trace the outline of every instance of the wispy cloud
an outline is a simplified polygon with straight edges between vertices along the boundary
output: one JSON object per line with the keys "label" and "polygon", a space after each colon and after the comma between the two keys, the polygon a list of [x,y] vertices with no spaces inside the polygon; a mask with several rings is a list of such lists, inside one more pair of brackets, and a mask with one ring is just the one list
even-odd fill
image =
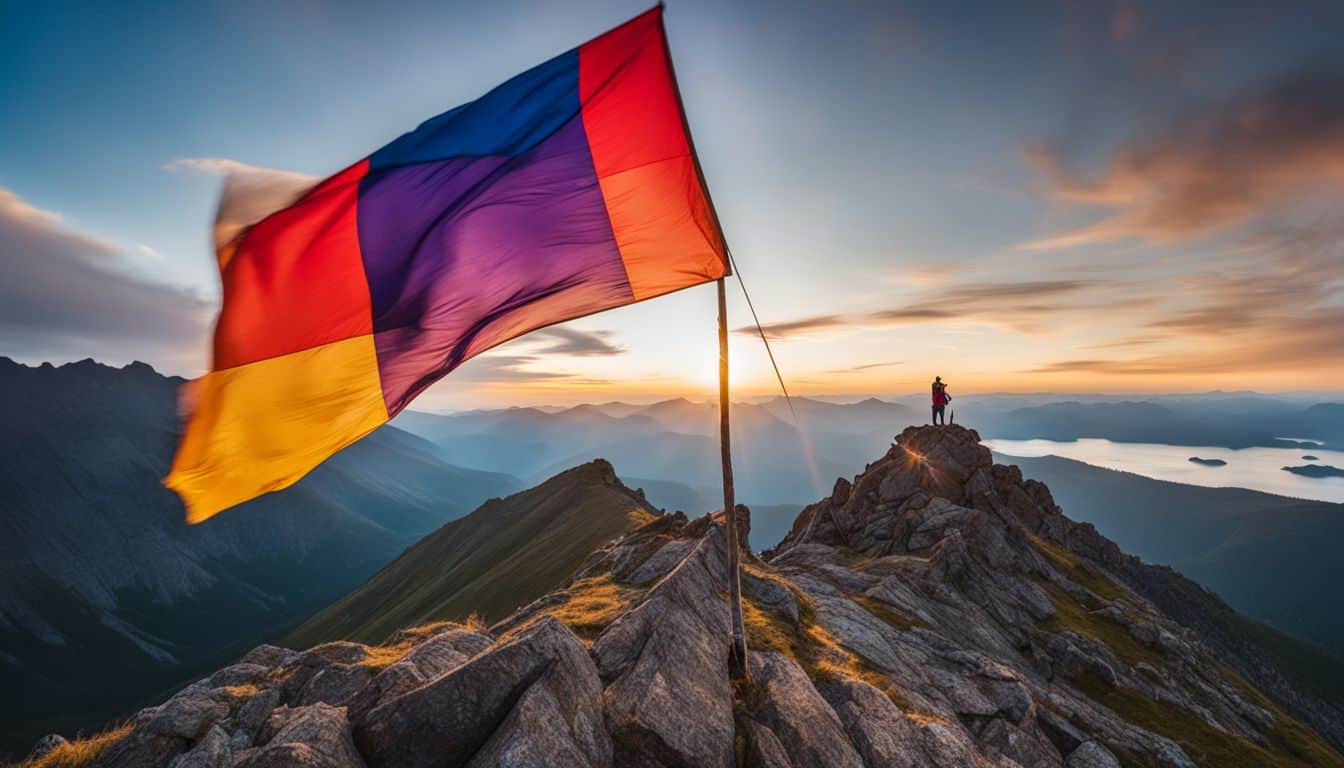
{"label": "wispy cloud", "polygon": [[1160,134],[1130,140],[1113,152],[1105,169],[1093,178],[1069,166],[1047,145],[1029,147],[1027,157],[1047,179],[1052,196],[1065,203],[1093,205],[1112,209],[1112,215],[1097,222],[1021,244],[1024,250],[1054,250],[1134,238],[1152,242],[1167,242],[1250,220],[1325,187],[1344,188],[1344,73],[1336,71],[1303,72],[1265,85],[1220,105],[1185,116]]}
{"label": "wispy cloud", "polygon": [[539,370],[532,367],[539,361],[538,357],[530,355],[488,354],[471,359],[450,375],[453,382],[490,383],[531,383],[564,380],[574,378],[573,374],[544,370]]}
{"label": "wispy cloud", "polygon": [[67,226],[59,214],[37,208],[9,190],[0,187],[0,270],[6,277],[0,281],[0,338],[11,354],[48,359],[94,356],[104,359],[146,359],[158,363],[179,363],[203,356],[208,336],[210,304],[182,288],[152,283],[126,271],[126,251],[115,243]]}
{"label": "wispy cloud", "polygon": [[213,157],[189,157],[174,159],[163,166],[163,170],[223,177],[224,181],[214,227],[214,243],[222,265],[231,257],[231,244],[240,233],[266,216],[292,203],[318,181],[316,177],[298,172],[254,166],[227,158]]}
{"label": "wispy cloud", "polygon": [[828,373],[841,375],[859,373],[876,369],[901,365],[903,361],[888,361],[874,363],[864,364],[843,368],[831,369]]}
{"label": "wispy cloud", "polygon": [[[1324,365],[1335,367],[1344,356],[1344,310],[1334,310],[1321,315],[1307,323],[1285,322],[1266,324],[1254,335],[1238,336],[1238,343],[1198,346],[1177,352],[1124,359],[1075,359],[1046,364],[1030,369],[1033,374],[1101,374],[1111,376],[1190,376],[1200,374],[1247,374],[1268,371],[1301,371]],[[1293,388],[1294,380],[1285,377],[1283,388]]]}
{"label": "wispy cloud", "polygon": [[596,388],[630,384],[628,379],[617,380],[590,375],[577,366],[572,370],[558,370],[554,367],[558,358],[543,353],[519,353],[498,349],[483,354],[469,360],[445,378],[441,385],[452,388],[464,383],[469,389],[488,390],[492,388],[509,389],[573,389]]}
{"label": "wispy cloud", "polygon": [[259,170],[257,166],[246,164],[232,159],[219,157],[179,157],[166,163],[161,167],[166,171],[191,173],[215,176],[225,176],[235,173]]}
{"label": "wispy cloud", "polygon": [[[793,320],[762,324],[760,328],[769,338],[779,339],[804,336],[823,331],[846,330],[851,329],[862,324],[860,318],[843,315],[816,315]],[[735,333],[755,336],[758,332],[756,325],[735,328]]]}
{"label": "wispy cloud", "polygon": [[928,287],[942,284],[959,271],[959,265],[950,263],[927,263],[913,266],[905,270],[883,277],[883,282],[900,285],[906,284],[921,287]]}
{"label": "wispy cloud", "polygon": [[[763,329],[770,338],[781,339],[830,332],[938,321],[953,321],[986,323],[1024,332],[1036,332],[1051,316],[1091,306],[1088,293],[1116,290],[1121,284],[1079,280],[963,284],[934,292],[903,306],[851,315],[825,314],[765,325]],[[736,329],[736,333],[751,334],[756,332],[754,325]],[[1113,307],[1118,301],[1112,296],[1106,303]]]}
{"label": "wispy cloud", "polygon": [[1335,216],[1254,240],[1255,248],[1232,248],[1241,259],[1169,280],[1179,304],[1136,324],[1132,336],[1090,348],[1143,351],[1136,356],[1076,358],[1035,367],[1032,373],[1086,373],[1110,375],[1184,375],[1200,373],[1241,373],[1337,369],[1344,358],[1344,216]]}
{"label": "wispy cloud", "polygon": [[162,166],[162,170],[225,177],[230,175],[251,173],[284,174],[311,180],[317,178],[310,175],[252,165],[228,158],[216,157],[183,157],[173,159]]}
{"label": "wispy cloud", "polygon": [[544,340],[550,342],[544,347],[537,350],[537,354],[561,354],[585,357],[618,355],[626,352],[624,348],[611,343],[609,339],[612,334],[608,331],[599,331],[587,332],[561,326],[556,326],[532,332],[527,338],[531,340]]}
{"label": "wispy cloud", "polygon": [[1095,349],[1122,349],[1149,346],[1161,342],[1164,337],[1156,335],[1140,335],[1092,345],[1088,348]]}

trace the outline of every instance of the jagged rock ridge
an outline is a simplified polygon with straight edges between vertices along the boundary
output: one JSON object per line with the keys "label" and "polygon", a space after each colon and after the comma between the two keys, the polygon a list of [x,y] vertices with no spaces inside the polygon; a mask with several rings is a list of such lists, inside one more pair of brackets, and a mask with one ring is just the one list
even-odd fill
{"label": "jagged rock ridge", "polygon": [[1127,561],[1111,541],[1063,516],[1042,484],[1024,480],[1014,467],[994,466],[974,431],[950,427],[908,429],[884,457],[801,514],[789,536],[772,552],[746,558],[743,584],[752,654],[750,683],[728,680],[725,538],[717,520],[665,514],[593,552],[565,588],[542,597],[487,630],[444,623],[414,629],[377,648],[334,641],[301,653],[265,646],[135,718],[95,760],[105,766],[683,766],[1140,766],[1341,765],[1340,754],[1220,661],[1192,631],[1177,624],[1117,576]]}

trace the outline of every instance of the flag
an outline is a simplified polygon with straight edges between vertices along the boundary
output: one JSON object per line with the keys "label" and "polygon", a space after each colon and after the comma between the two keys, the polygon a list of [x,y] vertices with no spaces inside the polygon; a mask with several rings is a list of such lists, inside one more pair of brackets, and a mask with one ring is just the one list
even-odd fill
{"label": "flag", "polygon": [[476,100],[430,119],[367,157],[315,185],[294,174],[268,185],[243,177],[231,180],[222,196],[214,234],[224,297],[214,334],[212,371],[194,384],[192,412],[165,484],[182,496],[191,523],[267,492],[288,487],[325,459],[394,417],[428,386],[477,354],[529,331],[720,278],[728,272],[724,241],[693,151],[671,65],[659,7],[515,77]]}

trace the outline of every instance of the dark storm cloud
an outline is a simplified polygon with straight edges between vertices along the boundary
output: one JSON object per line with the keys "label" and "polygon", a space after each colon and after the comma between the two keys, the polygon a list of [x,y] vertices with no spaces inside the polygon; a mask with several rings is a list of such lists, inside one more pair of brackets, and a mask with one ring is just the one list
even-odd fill
{"label": "dark storm cloud", "polygon": [[0,188],[0,299],[0,336],[10,354],[47,359],[90,356],[101,359],[147,359],[171,368],[198,364],[206,344],[211,304],[180,288],[154,284],[120,270],[125,253],[119,246],[64,226],[59,215],[34,207],[9,190]]}
{"label": "dark storm cloud", "polygon": [[1040,145],[1028,148],[1028,159],[1046,176],[1052,195],[1063,201],[1113,208],[1115,214],[1096,223],[1026,243],[1020,247],[1033,250],[1057,249],[1137,237],[1152,241],[1168,241],[1245,221],[1303,197],[1323,187],[1344,188],[1344,71],[1304,71],[1251,90],[1232,100],[1184,117],[1159,134],[1130,140],[1115,150],[1101,174],[1091,177],[1065,164],[1051,147]]}

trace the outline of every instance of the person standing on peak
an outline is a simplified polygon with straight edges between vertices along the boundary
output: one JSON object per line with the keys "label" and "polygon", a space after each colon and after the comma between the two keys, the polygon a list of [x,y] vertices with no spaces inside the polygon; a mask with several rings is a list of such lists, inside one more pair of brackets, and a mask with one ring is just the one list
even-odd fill
{"label": "person standing on peak", "polygon": [[944,413],[945,407],[951,401],[951,397],[947,392],[946,386],[942,381],[940,376],[936,376],[932,386],[932,414],[933,424],[946,424]]}

